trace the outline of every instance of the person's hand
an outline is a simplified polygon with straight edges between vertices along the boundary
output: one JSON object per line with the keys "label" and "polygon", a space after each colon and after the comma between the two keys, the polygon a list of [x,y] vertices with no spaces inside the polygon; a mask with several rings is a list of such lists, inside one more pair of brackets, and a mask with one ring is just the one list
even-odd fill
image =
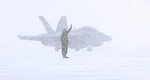
{"label": "person's hand", "polygon": [[72,28],[72,24],[71,23],[70,28]]}

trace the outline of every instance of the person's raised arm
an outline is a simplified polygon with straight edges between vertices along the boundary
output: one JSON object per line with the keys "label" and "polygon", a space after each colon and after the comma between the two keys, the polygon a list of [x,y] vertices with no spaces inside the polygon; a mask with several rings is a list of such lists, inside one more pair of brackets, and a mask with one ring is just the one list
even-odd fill
{"label": "person's raised arm", "polygon": [[71,24],[69,29],[68,30],[68,34],[70,32],[72,28],[72,24]]}

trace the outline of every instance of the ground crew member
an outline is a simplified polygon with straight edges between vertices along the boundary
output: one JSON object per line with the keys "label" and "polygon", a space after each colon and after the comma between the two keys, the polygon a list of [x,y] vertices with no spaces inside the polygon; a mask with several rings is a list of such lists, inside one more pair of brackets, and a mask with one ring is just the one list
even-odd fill
{"label": "ground crew member", "polygon": [[68,35],[72,28],[72,24],[68,30],[67,29],[63,29],[61,36],[61,42],[62,50],[62,54],[63,58],[70,58],[68,57],[67,57],[68,45],[69,44],[68,39]]}

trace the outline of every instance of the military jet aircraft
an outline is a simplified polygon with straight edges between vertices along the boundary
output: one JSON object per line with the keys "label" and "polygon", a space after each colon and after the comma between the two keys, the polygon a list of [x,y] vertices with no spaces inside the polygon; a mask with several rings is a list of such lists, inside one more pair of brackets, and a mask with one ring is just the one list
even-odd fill
{"label": "military jet aircraft", "polygon": [[[72,30],[69,34],[69,48],[76,49],[74,50],[79,51],[79,49],[87,48],[87,51],[92,51],[92,47],[97,47],[102,45],[104,41],[108,41],[112,40],[111,36],[109,36],[101,32],[100,32],[96,29],[92,27],[87,26],[74,30]],[[62,16],[58,22],[58,24],[56,30],[57,31],[54,31],[43,16],[39,16],[39,18],[42,22],[47,32],[46,34],[42,34],[34,36],[28,36],[22,35],[18,35],[19,38],[23,40],[29,40],[40,41],[44,46],[55,47],[55,51],[57,51],[61,49],[60,36],[62,32],[63,29],[68,29],[67,23],[66,16]]]}

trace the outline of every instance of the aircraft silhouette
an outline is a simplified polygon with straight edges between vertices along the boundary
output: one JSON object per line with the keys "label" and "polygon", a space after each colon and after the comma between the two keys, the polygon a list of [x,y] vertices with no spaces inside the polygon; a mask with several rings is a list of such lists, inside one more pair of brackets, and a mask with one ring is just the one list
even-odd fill
{"label": "aircraft silhouette", "polygon": [[[92,27],[85,26],[85,27],[80,28],[75,30],[71,30],[71,32],[70,32],[68,37],[69,39],[69,48],[76,49],[74,50],[79,51],[79,49],[87,48],[87,51],[92,51],[92,47],[97,47],[102,45],[104,41],[108,41],[112,40],[111,36],[109,36],[103,33],[98,31],[98,30]],[[66,16],[61,16],[60,20],[58,22],[57,27],[55,32],[48,23],[43,16],[39,16],[39,18],[42,22],[47,32],[46,34],[41,34],[36,36],[32,36],[18,35],[19,38],[23,40],[31,40],[40,41],[44,46],[55,47],[55,51],[57,51],[61,49],[60,35],[61,35],[63,29],[68,29],[67,23]]]}

